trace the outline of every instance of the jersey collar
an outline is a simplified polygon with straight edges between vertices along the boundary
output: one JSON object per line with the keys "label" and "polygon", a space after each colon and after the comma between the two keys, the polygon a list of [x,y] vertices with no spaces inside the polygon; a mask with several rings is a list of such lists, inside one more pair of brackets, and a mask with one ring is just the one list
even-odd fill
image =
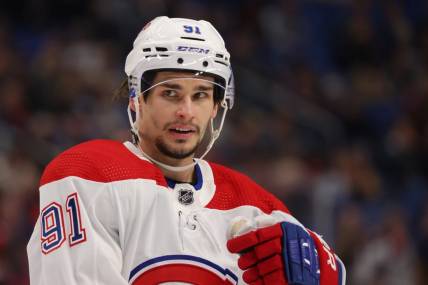
{"label": "jersey collar", "polygon": [[192,185],[196,191],[201,189],[203,184],[203,178],[200,166],[198,165],[200,164],[196,164],[195,167],[195,173],[196,179],[195,183],[182,182],[167,178],[166,176],[165,178],[167,182],[168,186],[168,187],[174,189],[176,184],[180,184],[187,183]]}

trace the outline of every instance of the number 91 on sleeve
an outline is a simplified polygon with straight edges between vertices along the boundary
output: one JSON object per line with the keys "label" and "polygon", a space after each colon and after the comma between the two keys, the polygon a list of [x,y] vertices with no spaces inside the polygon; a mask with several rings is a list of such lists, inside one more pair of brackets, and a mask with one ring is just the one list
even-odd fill
{"label": "number 91 on sleeve", "polygon": [[[45,207],[41,212],[41,249],[44,254],[48,254],[62,246],[67,238],[64,220],[64,213],[62,205],[56,202],[52,202]],[[79,201],[77,193],[72,193],[67,198],[65,205],[66,211],[70,224],[70,232],[68,236],[68,242],[70,247],[74,246],[85,241],[86,241],[86,231],[82,224]]]}

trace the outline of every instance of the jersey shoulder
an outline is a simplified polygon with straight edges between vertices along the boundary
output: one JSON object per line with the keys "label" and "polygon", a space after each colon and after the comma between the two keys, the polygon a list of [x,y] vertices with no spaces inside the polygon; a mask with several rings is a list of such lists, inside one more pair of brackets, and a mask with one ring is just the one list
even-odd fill
{"label": "jersey shoulder", "polygon": [[216,192],[213,198],[207,207],[225,210],[247,205],[257,207],[266,213],[270,213],[275,210],[280,210],[289,213],[289,211],[285,205],[277,198],[274,195],[263,188],[246,175],[237,171],[221,165],[213,163],[210,163],[213,173],[214,179],[216,186]]}
{"label": "jersey shoulder", "polygon": [[93,181],[100,182],[110,182],[129,179],[136,179],[138,178],[155,180],[157,184],[166,186],[165,180],[160,170],[150,162],[141,159],[129,151],[121,142],[110,140],[92,140],[77,145],[61,153],[48,164],[44,171],[40,181],[40,186],[67,177],[74,176]]}

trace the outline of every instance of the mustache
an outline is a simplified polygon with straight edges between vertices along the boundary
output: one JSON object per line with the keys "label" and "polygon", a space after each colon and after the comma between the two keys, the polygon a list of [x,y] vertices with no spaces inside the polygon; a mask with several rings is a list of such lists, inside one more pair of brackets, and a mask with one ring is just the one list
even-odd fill
{"label": "mustache", "polygon": [[189,122],[175,121],[176,122],[171,122],[166,124],[163,129],[165,131],[169,129],[174,125],[181,125],[188,126],[194,129],[196,133],[200,133],[200,127],[197,125],[193,123]]}

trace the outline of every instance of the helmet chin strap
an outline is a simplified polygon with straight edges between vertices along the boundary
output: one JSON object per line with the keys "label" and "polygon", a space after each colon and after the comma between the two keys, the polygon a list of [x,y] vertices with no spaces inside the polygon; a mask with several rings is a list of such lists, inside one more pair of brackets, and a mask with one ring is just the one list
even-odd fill
{"label": "helmet chin strap", "polygon": [[169,171],[178,172],[182,172],[187,170],[193,167],[197,164],[197,160],[199,159],[195,159],[195,161],[189,164],[184,166],[173,166],[166,164],[154,159],[143,151],[139,143],[137,144],[138,148],[143,155],[152,162],[162,168]]}
{"label": "helmet chin strap", "polygon": [[141,139],[136,124],[140,117],[139,107],[138,96],[133,98],[135,107],[136,119],[134,123],[133,121],[130,107],[128,105],[128,116],[132,127],[131,132],[139,139],[135,142],[140,152],[148,159],[153,163],[166,170],[174,172],[182,172],[187,170],[193,167],[201,160],[205,157],[212,147],[214,143],[218,138],[222,129],[227,111],[228,110],[226,101],[224,99],[221,103],[221,105],[224,109],[219,128],[216,130],[214,130],[213,118],[211,118],[210,123],[210,134],[211,138],[209,143],[204,153],[198,158],[194,158],[194,162],[187,165],[181,166],[174,166],[163,163],[153,158],[142,150],[140,143]]}

